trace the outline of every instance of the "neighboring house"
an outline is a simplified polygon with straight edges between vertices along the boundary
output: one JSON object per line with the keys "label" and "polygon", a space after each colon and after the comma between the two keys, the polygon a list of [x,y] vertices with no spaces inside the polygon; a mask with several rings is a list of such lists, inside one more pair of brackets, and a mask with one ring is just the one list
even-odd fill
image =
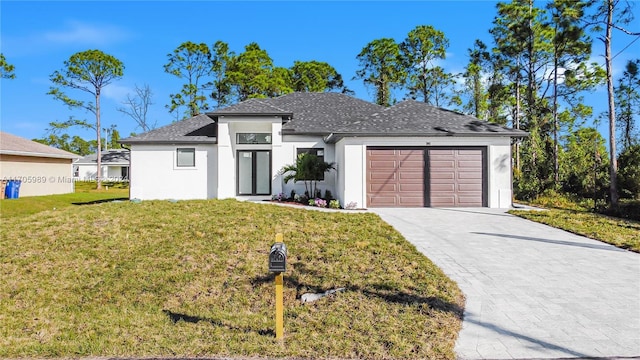
{"label": "neighboring house", "polygon": [[[129,151],[125,149],[110,149],[101,151],[101,158],[102,176],[104,180],[122,181],[129,180],[130,155]],[[94,153],[81,158],[74,163],[74,178],[78,180],[96,180],[97,176],[97,154]]]}
{"label": "neighboring house", "polygon": [[526,132],[488,123],[466,115],[413,101],[404,101],[387,108],[338,93],[293,93],[271,99],[252,99],[218,110],[197,116],[120,141],[131,146],[131,198],[148,199],[197,199],[218,198],[263,199],[282,192],[288,195],[293,188],[299,195],[305,192],[302,184],[284,184],[280,171],[284,165],[293,163],[300,152],[311,152],[336,165],[317,186],[323,191],[327,189],[344,205],[352,203],[360,207],[409,206],[419,207],[428,206],[450,207],[463,206],[502,208],[512,206],[511,144],[514,139],[527,136]]}
{"label": "neighboring house", "polygon": [[80,156],[55,148],[4,132],[0,132],[0,180],[20,180],[19,197],[70,193],[74,191],[74,187],[72,175],[72,161]]}

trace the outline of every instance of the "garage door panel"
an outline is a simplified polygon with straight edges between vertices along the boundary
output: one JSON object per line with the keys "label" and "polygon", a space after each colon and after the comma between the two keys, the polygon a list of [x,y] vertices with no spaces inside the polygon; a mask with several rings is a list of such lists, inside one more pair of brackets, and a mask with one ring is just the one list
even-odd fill
{"label": "garage door panel", "polygon": [[371,168],[382,169],[394,169],[397,167],[397,163],[394,159],[390,160],[378,159],[376,161],[372,161],[371,166],[373,167]]}
{"label": "garage door panel", "polygon": [[470,169],[478,169],[478,170],[482,169],[482,162],[479,160],[462,160],[458,161],[458,166],[459,168]]}
{"label": "garage door panel", "polygon": [[449,183],[442,183],[440,184],[432,184],[431,189],[430,189],[432,193],[438,193],[449,192],[453,193],[455,190],[455,184]]}
{"label": "garage door panel", "polygon": [[458,179],[462,181],[467,180],[476,180],[474,181],[482,180],[482,174],[480,173],[458,173]]}
{"label": "garage door panel", "polygon": [[437,180],[452,180],[455,178],[455,174],[456,173],[448,171],[450,172],[431,172],[430,177],[432,181]]}
{"label": "garage door panel", "polygon": [[481,192],[482,190],[482,184],[461,184],[459,183],[457,187],[457,191],[460,192],[470,192],[468,191],[475,192]]}
{"label": "garage door panel", "polygon": [[400,206],[407,207],[423,207],[424,205],[422,198],[423,197],[400,197],[398,205]]}
{"label": "garage door panel", "polygon": [[384,183],[376,184],[374,183],[370,185],[370,189],[373,191],[380,192],[396,192],[397,190],[397,185],[394,183]]}
{"label": "garage door panel", "polygon": [[430,206],[439,207],[450,207],[463,206],[476,207],[483,206],[484,192],[483,182],[484,178],[483,173],[484,169],[483,158],[484,152],[480,149],[429,149],[429,184]]}
{"label": "garage door panel", "polygon": [[453,149],[433,149],[430,151],[432,151],[434,156],[453,156],[455,152],[455,150]]}
{"label": "garage door panel", "polygon": [[370,172],[369,175],[369,179],[378,181],[391,180],[395,180],[397,179],[397,175],[396,173],[378,172]]}
{"label": "garage door panel", "polygon": [[368,174],[367,195],[368,206],[375,207],[410,206],[424,206],[424,150],[420,149],[367,149],[367,170]]}
{"label": "garage door panel", "polygon": [[481,207],[483,206],[482,201],[478,201],[478,197],[477,195],[475,196],[468,196],[470,197],[462,196],[458,197],[458,201],[460,205],[460,206],[469,207]]}
{"label": "garage door panel", "polygon": [[402,192],[413,192],[419,194],[423,193],[424,188],[422,183],[406,184],[408,183],[401,183],[399,186],[399,191]]}
{"label": "garage door panel", "polygon": [[397,153],[400,159],[413,159],[418,160],[422,158],[423,157],[422,150],[402,150]]}
{"label": "garage door panel", "polygon": [[475,159],[480,160],[483,156],[477,152],[480,150],[464,150],[458,149],[460,150],[454,150],[454,153],[457,158],[462,159]]}
{"label": "garage door panel", "polygon": [[431,164],[431,168],[436,170],[437,171],[442,171],[442,169],[454,169],[455,167],[455,161],[449,160],[433,160],[429,163]]}
{"label": "garage door panel", "polygon": [[424,166],[423,165],[422,161],[401,161],[399,165],[399,169],[402,170],[406,169],[410,170],[422,168]]}
{"label": "garage door panel", "polygon": [[411,155],[414,156],[418,156],[422,154],[422,150],[420,149],[398,149],[394,151],[396,152],[395,153],[400,155],[401,156]]}
{"label": "garage door panel", "polygon": [[452,194],[451,196],[436,196],[431,198],[431,203],[429,204],[433,207],[441,207],[450,206],[451,203],[455,202],[455,198]]}
{"label": "garage door panel", "polygon": [[476,179],[471,178],[467,179],[462,179],[455,182],[455,184],[459,185],[470,186],[477,186],[480,188],[482,188],[482,183],[481,179]]}
{"label": "garage door panel", "polygon": [[375,151],[375,153],[376,157],[385,156],[391,156],[395,158],[397,154],[397,151],[394,149],[378,149],[373,151]]}
{"label": "garage door panel", "polygon": [[389,207],[396,206],[397,204],[397,200],[395,196],[375,196],[377,197],[370,198],[369,201],[369,206],[376,207]]}
{"label": "garage door panel", "polygon": [[411,181],[413,180],[422,183],[424,178],[424,174],[423,171],[412,171],[402,170],[400,171],[399,172],[399,177],[401,181],[408,180],[406,181]]}
{"label": "garage door panel", "polygon": [[468,149],[461,148],[457,149],[454,149],[450,151],[454,151],[461,155],[472,155],[476,156],[481,157],[481,153],[479,153],[480,149]]}

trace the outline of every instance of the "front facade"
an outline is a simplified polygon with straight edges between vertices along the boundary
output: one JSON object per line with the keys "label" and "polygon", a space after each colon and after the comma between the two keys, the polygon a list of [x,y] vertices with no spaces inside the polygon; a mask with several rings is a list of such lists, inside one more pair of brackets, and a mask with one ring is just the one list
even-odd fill
{"label": "front facade", "polygon": [[72,174],[72,161],[80,156],[7,133],[0,132],[0,180],[20,180],[19,197],[72,193],[74,189]]}
{"label": "front facade", "polygon": [[276,194],[305,194],[303,183],[284,183],[281,170],[285,165],[292,164],[300,153],[308,152],[335,164],[335,170],[327,173],[318,185],[324,196],[326,189],[344,206],[368,207],[399,206],[482,207],[509,207],[511,203],[511,138],[526,136],[526,133],[486,123],[472,117],[410,101],[386,108],[341,94],[329,93],[295,93],[271,99],[253,99],[210,113],[201,115],[121,141],[131,147],[130,197],[141,199],[208,199],[215,198],[266,199]]}

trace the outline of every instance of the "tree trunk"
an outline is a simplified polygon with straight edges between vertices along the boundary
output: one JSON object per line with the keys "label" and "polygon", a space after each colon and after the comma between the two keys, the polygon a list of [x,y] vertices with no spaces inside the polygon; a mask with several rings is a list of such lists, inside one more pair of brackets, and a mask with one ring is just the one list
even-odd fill
{"label": "tree trunk", "polygon": [[428,97],[428,88],[427,90],[428,85],[427,76],[428,70],[425,68],[423,68],[422,71],[422,82],[423,90],[422,88],[423,96],[423,102],[429,104]]}
{"label": "tree trunk", "polygon": [[612,208],[617,208],[618,204],[617,177],[616,139],[614,87],[613,84],[612,63],[611,48],[611,39],[613,24],[614,0],[607,0],[607,17],[606,32],[604,40],[605,48],[605,61],[606,67],[607,83],[609,114],[609,133],[610,155],[610,204]]}
{"label": "tree trunk", "polygon": [[553,109],[553,128],[554,146],[553,150],[554,164],[554,186],[558,187],[559,179],[559,170],[558,147],[558,107],[557,97],[558,79],[557,73],[558,69],[558,51],[557,46],[554,53],[554,78]]}
{"label": "tree trunk", "polygon": [[[529,16],[528,29],[527,52],[528,56],[527,93],[527,110],[528,114],[527,119],[530,123],[534,119],[535,101],[534,95],[537,91],[537,87],[535,83],[535,39],[533,30],[532,19],[533,0],[529,0]],[[535,126],[539,125],[536,118]]]}
{"label": "tree trunk", "polygon": [[[521,98],[520,89],[520,58],[518,57],[517,73],[515,87],[516,85],[516,97],[515,101],[516,101],[515,107],[516,107],[514,119],[515,121],[515,128],[519,130],[520,128],[520,96]],[[516,142],[515,146],[516,154],[516,168],[519,174],[521,168],[520,155],[520,143]]]}
{"label": "tree trunk", "polygon": [[101,156],[101,133],[100,110],[100,90],[99,87],[96,91],[96,122],[97,144],[97,171],[96,175],[97,179],[97,189],[100,190],[102,189],[102,179]]}
{"label": "tree trunk", "polygon": [[[480,77],[480,73],[478,72],[479,73],[474,75],[474,84],[475,90],[474,88],[475,95],[474,93],[475,101],[474,99],[475,105],[474,103],[475,111],[475,116],[480,119],[481,118],[480,109],[480,103],[482,100],[482,85]],[[487,120],[483,117],[482,121],[483,120]]]}

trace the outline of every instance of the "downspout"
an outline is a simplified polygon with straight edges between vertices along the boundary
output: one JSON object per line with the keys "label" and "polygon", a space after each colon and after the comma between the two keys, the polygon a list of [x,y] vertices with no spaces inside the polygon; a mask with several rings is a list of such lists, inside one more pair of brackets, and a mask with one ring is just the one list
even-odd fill
{"label": "downspout", "polygon": [[325,143],[330,143],[333,139],[335,137],[334,133],[332,133],[330,134],[323,139]]}

